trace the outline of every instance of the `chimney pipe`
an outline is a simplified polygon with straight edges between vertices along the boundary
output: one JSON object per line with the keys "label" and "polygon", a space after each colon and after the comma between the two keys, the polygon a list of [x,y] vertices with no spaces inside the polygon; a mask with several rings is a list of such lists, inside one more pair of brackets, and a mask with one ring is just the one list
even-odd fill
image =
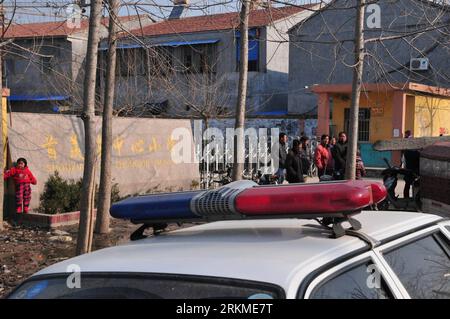
{"label": "chimney pipe", "polygon": [[173,0],[174,6],[172,10],[168,19],[170,20],[174,19],[178,19],[182,17],[182,16],[186,11],[186,10],[189,5],[189,0]]}

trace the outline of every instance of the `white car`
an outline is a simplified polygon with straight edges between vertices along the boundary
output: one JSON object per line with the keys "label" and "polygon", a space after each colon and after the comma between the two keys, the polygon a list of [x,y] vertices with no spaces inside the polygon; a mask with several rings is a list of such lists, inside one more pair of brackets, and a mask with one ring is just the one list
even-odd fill
{"label": "white car", "polygon": [[[350,224],[340,219],[345,234],[336,235],[336,230],[322,222],[316,222],[313,217],[307,219],[291,218],[276,218],[272,215],[255,216],[251,219],[217,221],[169,232],[163,232],[157,236],[136,240],[124,245],[104,249],[55,264],[37,273],[25,281],[10,294],[9,298],[234,298],[254,299],[267,298],[314,298],[367,298],[371,299],[390,298],[450,298],[450,221],[435,215],[411,212],[377,211],[363,211],[353,217],[361,223],[361,230],[344,229]],[[264,187],[265,191],[285,194],[294,189],[284,185]],[[258,198],[267,207],[276,202]],[[235,208],[242,204],[234,197]],[[251,189],[261,190],[260,186]],[[288,205],[295,205],[295,200]]]}

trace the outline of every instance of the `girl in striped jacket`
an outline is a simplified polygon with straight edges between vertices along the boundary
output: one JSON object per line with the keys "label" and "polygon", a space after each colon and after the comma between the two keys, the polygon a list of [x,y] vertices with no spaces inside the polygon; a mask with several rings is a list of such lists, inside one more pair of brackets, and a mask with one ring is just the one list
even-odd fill
{"label": "girl in striped jacket", "polygon": [[[27,165],[27,160],[24,158],[19,158],[15,167],[5,171],[4,176],[4,180],[6,180],[11,177],[12,177],[15,183],[16,191],[16,212],[20,214],[22,211],[27,214],[29,210],[29,206],[31,199],[31,188],[30,184],[36,185],[37,181],[29,169]],[[22,209],[23,204],[23,211]]]}

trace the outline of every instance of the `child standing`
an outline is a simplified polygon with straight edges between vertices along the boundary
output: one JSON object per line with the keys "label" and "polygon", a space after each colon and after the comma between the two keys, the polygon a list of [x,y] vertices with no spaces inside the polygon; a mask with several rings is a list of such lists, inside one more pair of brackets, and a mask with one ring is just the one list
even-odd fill
{"label": "child standing", "polygon": [[361,180],[366,174],[366,173],[363,161],[361,157],[361,155],[360,150],[357,150],[356,163],[356,178],[357,180]]}
{"label": "child standing", "polygon": [[28,213],[29,209],[29,205],[31,200],[31,188],[30,184],[36,185],[37,181],[29,169],[27,165],[27,160],[24,158],[19,158],[16,163],[16,167],[12,167],[10,170],[6,170],[4,174],[4,181],[11,177],[13,177],[15,183],[16,191],[16,213],[22,213],[22,203],[24,213]]}

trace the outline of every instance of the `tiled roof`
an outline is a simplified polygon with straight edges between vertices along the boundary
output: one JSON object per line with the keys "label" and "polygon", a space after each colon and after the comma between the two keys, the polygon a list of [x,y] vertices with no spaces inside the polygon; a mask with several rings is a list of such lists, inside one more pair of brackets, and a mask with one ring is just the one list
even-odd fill
{"label": "tiled roof", "polygon": [[[233,12],[231,13],[218,14],[181,18],[179,19],[167,20],[149,25],[141,29],[137,29],[132,31],[136,36],[154,36],[176,34],[201,32],[233,29],[238,28],[239,22],[239,12]],[[262,9],[251,11],[249,19],[249,27],[256,27],[269,25],[271,22],[283,19],[305,10],[302,8],[291,6],[287,6],[279,8]],[[314,5],[309,5],[310,7]]]}
{"label": "tiled roof", "polygon": [[[46,22],[39,23],[19,24],[13,24],[9,26],[4,37],[7,38],[22,38],[45,37],[62,37],[86,31],[89,24],[87,19],[83,19],[79,28],[69,28],[66,22],[67,21]],[[121,22],[126,22],[138,19],[139,18],[136,14],[132,16],[125,16],[119,17]],[[102,18],[102,24],[106,26],[108,23],[109,18]]]}

